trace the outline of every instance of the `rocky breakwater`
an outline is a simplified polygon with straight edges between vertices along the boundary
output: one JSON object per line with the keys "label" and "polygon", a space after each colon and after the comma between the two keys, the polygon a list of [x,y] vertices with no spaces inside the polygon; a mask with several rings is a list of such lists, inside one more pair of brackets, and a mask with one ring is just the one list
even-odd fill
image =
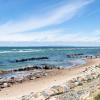
{"label": "rocky breakwater", "polygon": [[29,61],[36,60],[45,60],[50,58],[47,57],[33,57],[29,58],[17,59],[14,61],[10,61],[14,63]]}
{"label": "rocky breakwater", "polygon": [[58,69],[64,69],[53,65],[46,64],[42,64],[44,65],[38,66],[32,65],[30,66],[17,69],[14,69],[7,72],[10,72],[15,71],[13,72],[22,71],[28,71],[37,69],[38,70],[45,70]]}
{"label": "rocky breakwater", "polygon": [[[100,86],[100,65],[95,65],[97,66],[92,66],[87,68],[78,75],[76,76],[78,77],[75,77],[67,81],[65,80],[66,82],[62,84],[55,86],[53,86],[43,91],[35,93],[33,92],[28,95],[23,96],[20,98],[18,99],[23,100],[83,100],[90,95],[91,91],[91,89],[95,89],[95,85],[96,87],[99,83]],[[88,84],[87,87],[84,87],[84,84]],[[75,89],[79,87],[83,87],[80,89]]]}
{"label": "rocky breakwater", "polygon": [[69,58],[73,58],[80,57],[84,55],[83,53],[80,53],[76,54],[67,54],[66,56]]}

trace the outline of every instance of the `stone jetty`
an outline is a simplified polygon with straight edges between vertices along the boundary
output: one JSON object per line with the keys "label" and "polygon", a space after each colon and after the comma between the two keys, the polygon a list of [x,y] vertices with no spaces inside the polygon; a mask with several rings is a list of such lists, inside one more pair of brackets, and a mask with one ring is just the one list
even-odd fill
{"label": "stone jetty", "polygon": [[79,57],[85,54],[81,53],[77,53],[79,54],[69,54],[65,55],[69,58],[72,58]]}
{"label": "stone jetty", "polygon": [[47,57],[31,57],[33,58],[29,58],[17,59],[14,61],[10,61],[14,63],[17,62],[15,63],[22,62],[23,62],[35,60],[39,60],[50,59]]}
{"label": "stone jetty", "polygon": [[43,64],[40,66],[33,65],[32,67],[32,65],[30,66],[17,69],[9,70],[9,72],[14,71],[14,72],[21,71],[28,71],[36,69],[42,69],[46,70],[57,69],[62,69],[60,67],[52,65],[47,64]]}
{"label": "stone jetty", "polygon": [[69,58],[91,58],[89,59],[96,58],[100,58],[100,55],[85,55],[82,53],[77,53],[75,54],[67,54],[66,56]]}

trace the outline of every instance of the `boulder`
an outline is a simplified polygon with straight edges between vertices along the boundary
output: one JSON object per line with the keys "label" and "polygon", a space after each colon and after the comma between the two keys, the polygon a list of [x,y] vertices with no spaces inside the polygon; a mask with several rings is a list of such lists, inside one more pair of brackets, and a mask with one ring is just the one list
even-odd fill
{"label": "boulder", "polygon": [[4,81],[2,80],[0,80],[0,85],[2,85]]}
{"label": "boulder", "polygon": [[53,95],[54,93],[55,92],[51,89],[47,89],[46,91],[45,89],[45,92],[49,97]]}
{"label": "boulder", "polygon": [[73,83],[77,81],[77,79],[76,78],[72,78],[72,79],[67,82],[69,83]]}
{"label": "boulder", "polygon": [[77,77],[77,81],[80,82],[84,82],[85,80],[84,76],[80,76],[82,77]]}
{"label": "boulder", "polygon": [[59,86],[54,86],[49,89],[55,93],[53,94],[52,95],[64,93],[68,91],[66,86],[62,86],[58,85]]}
{"label": "boulder", "polygon": [[0,87],[3,88],[4,88],[8,87],[8,83],[2,83],[4,84]]}
{"label": "boulder", "polygon": [[75,86],[79,86],[84,84],[83,83],[78,81],[76,83],[75,81]]}
{"label": "boulder", "polygon": [[75,87],[76,87],[75,81],[73,84],[73,82],[69,80],[70,81],[66,82],[66,85],[71,89]]}
{"label": "boulder", "polygon": [[46,100],[48,98],[48,94],[47,93],[43,91],[44,92],[38,92],[32,96],[36,99],[33,100]]}
{"label": "boulder", "polygon": [[30,96],[28,95],[24,95],[26,96],[22,96],[21,100],[30,100]]}
{"label": "boulder", "polygon": [[57,98],[55,97],[50,97],[49,100],[57,100]]}
{"label": "boulder", "polygon": [[11,77],[8,81],[9,83],[14,84],[16,81],[17,80],[13,77]]}
{"label": "boulder", "polygon": [[20,78],[16,79],[16,82],[21,83],[24,81],[23,78]]}
{"label": "boulder", "polygon": [[37,78],[33,76],[33,77],[30,78],[30,80],[33,80]]}

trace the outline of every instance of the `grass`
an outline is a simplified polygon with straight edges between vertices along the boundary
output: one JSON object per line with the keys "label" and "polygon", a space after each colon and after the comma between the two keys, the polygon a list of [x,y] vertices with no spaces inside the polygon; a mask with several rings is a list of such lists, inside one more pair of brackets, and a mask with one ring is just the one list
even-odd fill
{"label": "grass", "polygon": [[100,100],[100,94],[98,94],[95,98],[94,96],[94,100]]}

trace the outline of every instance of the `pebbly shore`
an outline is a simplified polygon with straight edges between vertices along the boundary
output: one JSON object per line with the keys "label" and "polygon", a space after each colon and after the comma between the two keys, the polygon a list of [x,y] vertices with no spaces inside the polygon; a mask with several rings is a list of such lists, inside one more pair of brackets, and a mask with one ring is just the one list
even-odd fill
{"label": "pebbly shore", "polygon": [[48,65],[44,64],[41,68],[41,66],[31,66],[23,68],[16,69],[5,71],[1,74],[0,75],[1,76],[0,79],[0,90],[4,89],[5,88],[10,87],[15,84],[22,83],[26,81],[32,80],[36,80],[35,79],[47,76],[48,72],[47,74],[47,70],[57,69],[61,69],[62,68],[51,65]]}
{"label": "pebbly shore", "polygon": [[9,77],[0,78],[0,90],[2,90],[4,88],[10,87],[15,84],[21,83],[29,80],[33,80],[37,78],[40,78],[47,75],[48,74],[44,71],[46,70],[33,70],[35,71],[30,71],[26,72],[28,71],[23,72],[23,75],[21,71],[21,73],[22,74],[14,77],[13,76]]}
{"label": "pebbly shore", "polygon": [[99,86],[100,86],[100,66],[99,64],[97,65],[88,67],[77,75],[77,78],[76,76],[73,78],[67,81],[65,79],[65,83],[57,85],[55,85],[51,87],[40,92],[35,93],[33,92],[28,95],[25,95],[18,99],[21,100],[84,100],[88,97],[89,97],[92,92],[95,91],[96,87]]}

